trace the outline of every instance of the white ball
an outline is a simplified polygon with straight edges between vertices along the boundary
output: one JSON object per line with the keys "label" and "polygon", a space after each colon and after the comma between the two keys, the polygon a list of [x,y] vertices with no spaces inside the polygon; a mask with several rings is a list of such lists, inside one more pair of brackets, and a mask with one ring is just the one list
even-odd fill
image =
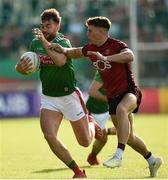
{"label": "white ball", "polygon": [[26,52],[21,55],[20,59],[23,59],[28,57],[31,61],[31,65],[32,63],[31,67],[32,69],[26,73],[32,73],[38,71],[40,67],[40,60],[37,54],[34,52],[28,51],[30,52]]}

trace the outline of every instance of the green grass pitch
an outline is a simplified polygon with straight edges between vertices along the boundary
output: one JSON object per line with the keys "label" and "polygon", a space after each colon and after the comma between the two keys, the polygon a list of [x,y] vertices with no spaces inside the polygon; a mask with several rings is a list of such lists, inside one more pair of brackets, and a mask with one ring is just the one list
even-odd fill
{"label": "green grass pitch", "polygon": [[[38,118],[30,118],[26,119],[8,119],[0,120],[0,179],[64,179],[71,178],[73,175],[72,171],[67,168],[60,160],[58,160],[50,150],[41,132]],[[87,156],[90,151],[91,147],[85,148],[78,145],[73,133],[71,126],[68,121],[64,120],[61,125],[59,132],[59,137],[69,149],[73,157],[80,166],[85,169],[88,178],[91,179],[148,179],[149,175],[147,162],[138,154],[129,147],[127,146],[123,159],[123,167],[112,169],[106,168],[101,165],[96,167],[90,167],[86,161]],[[156,178],[163,179],[168,178],[168,115],[136,115],[134,124],[137,135],[143,138],[151,151],[155,154],[162,157],[164,162],[160,169]],[[98,157],[102,160],[101,161],[105,160],[114,153],[116,146],[116,136],[109,136],[108,142]],[[111,122],[109,121],[107,126],[111,126]]]}

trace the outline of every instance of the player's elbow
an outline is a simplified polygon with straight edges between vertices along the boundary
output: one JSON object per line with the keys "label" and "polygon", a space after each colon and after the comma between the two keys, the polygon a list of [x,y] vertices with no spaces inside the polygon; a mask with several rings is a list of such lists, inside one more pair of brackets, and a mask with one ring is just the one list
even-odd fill
{"label": "player's elbow", "polygon": [[94,97],[95,92],[91,87],[88,91],[89,96]]}
{"label": "player's elbow", "polygon": [[64,66],[67,60],[66,56],[62,57],[58,59],[53,60],[56,65],[56,66],[60,67]]}
{"label": "player's elbow", "polygon": [[66,61],[57,61],[59,62],[55,63],[58,67],[61,67],[65,65]]}
{"label": "player's elbow", "polygon": [[134,61],[134,55],[132,51],[130,54],[130,62]]}
{"label": "player's elbow", "polygon": [[133,53],[129,52],[125,53],[125,54],[122,62],[125,63],[132,63],[130,62],[134,61],[134,57]]}
{"label": "player's elbow", "polygon": [[135,61],[134,60],[134,53],[130,50],[128,50],[127,54],[127,58],[129,62]]}

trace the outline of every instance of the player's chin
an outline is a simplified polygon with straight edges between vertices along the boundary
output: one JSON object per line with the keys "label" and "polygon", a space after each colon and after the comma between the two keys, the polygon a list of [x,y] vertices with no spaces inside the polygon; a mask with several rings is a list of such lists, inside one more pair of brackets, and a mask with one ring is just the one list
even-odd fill
{"label": "player's chin", "polygon": [[89,38],[88,37],[88,41],[91,43],[93,43],[93,40]]}
{"label": "player's chin", "polygon": [[90,40],[89,43],[95,45],[97,44],[95,42]]}
{"label": "player's chin", "polygon": [[46,40],[50,41],[54,39],[55,36],[48,34],[45,36]]}
{"label": "player's chin", "polygon": [[48,35],[44,35],[45,39],[48,39]]}

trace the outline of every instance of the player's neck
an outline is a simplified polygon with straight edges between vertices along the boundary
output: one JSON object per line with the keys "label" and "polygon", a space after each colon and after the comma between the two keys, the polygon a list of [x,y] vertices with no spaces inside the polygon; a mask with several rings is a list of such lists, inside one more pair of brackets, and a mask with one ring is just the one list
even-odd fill
{"label": "player's neck", "polygon": [[51,42],[58,36],[58,33],[54,34],[56,35],[51,36],[47,39],[50,43]]}
{"label": "player's neck", "polygon": [[98,39],[96,43],[94,44],[98,47],[99,47],[103,45],[104,43],[105,45],[106,40],[107,42],[108,37],[103,37],[99,39]]}

